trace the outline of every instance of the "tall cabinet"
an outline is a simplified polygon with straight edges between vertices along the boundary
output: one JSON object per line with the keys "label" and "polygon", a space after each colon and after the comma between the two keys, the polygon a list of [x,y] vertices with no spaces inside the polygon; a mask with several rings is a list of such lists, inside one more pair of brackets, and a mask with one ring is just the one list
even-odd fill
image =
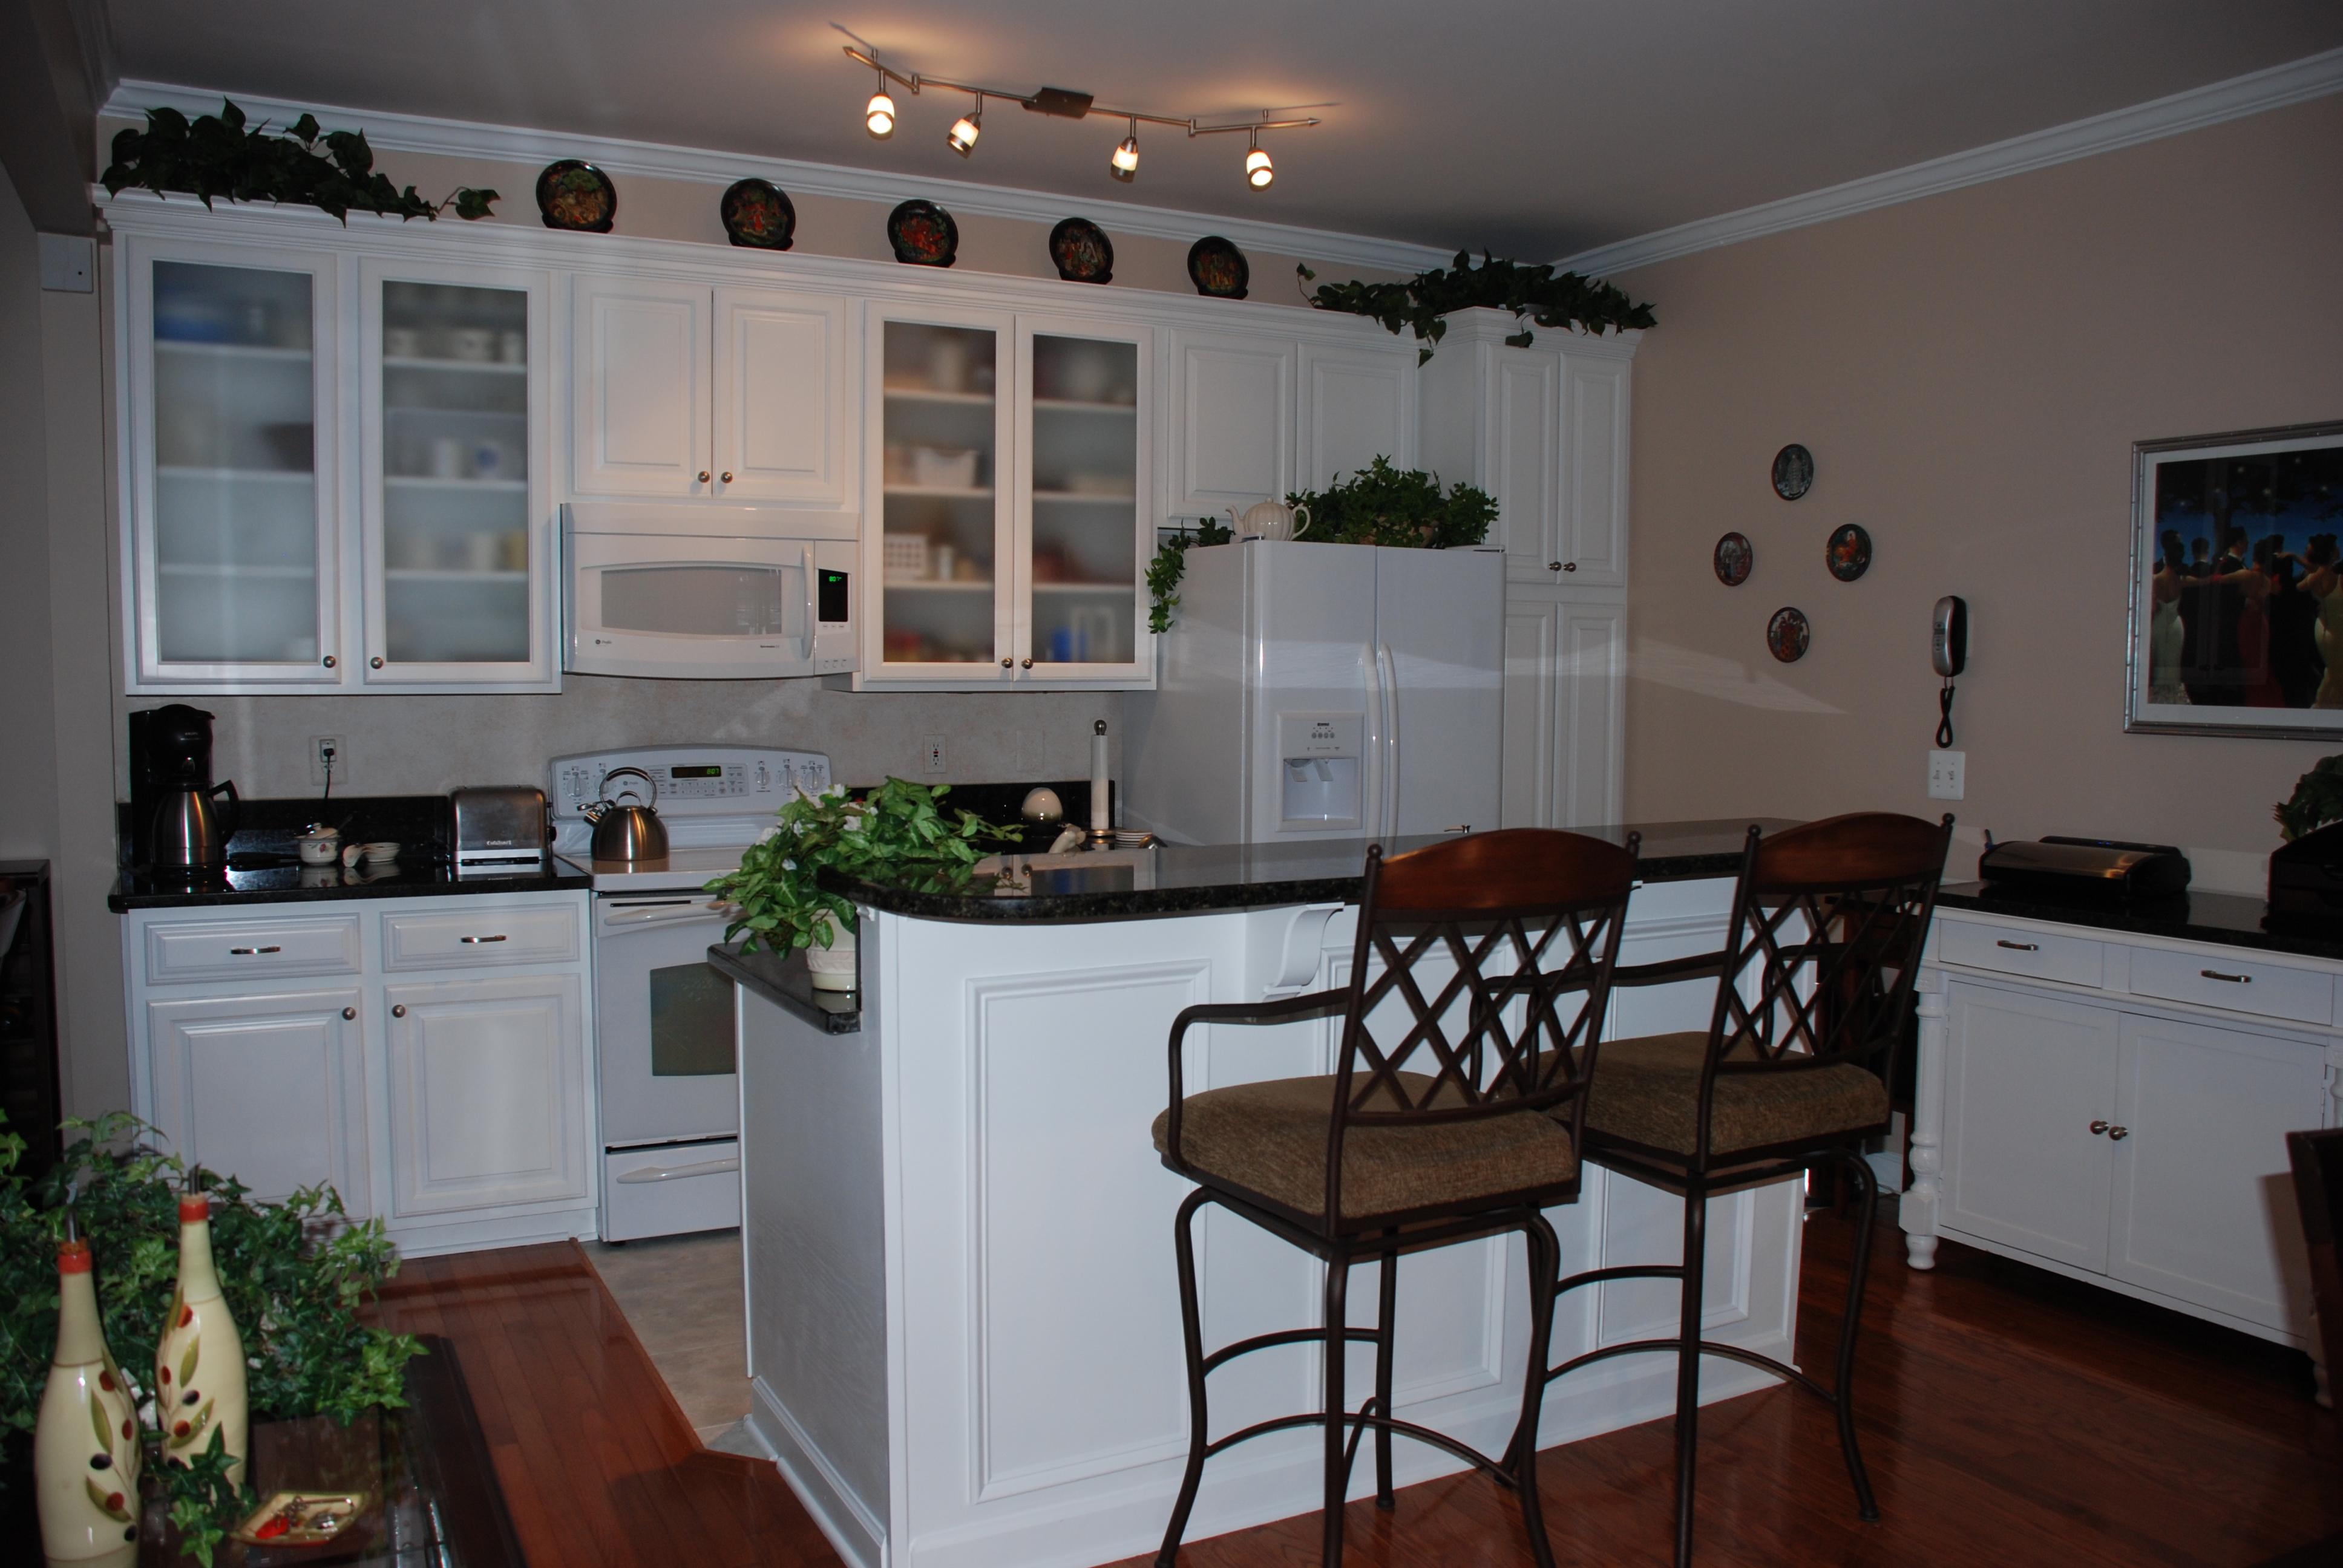
{"label": "tall cabinet", "polygon": [[1509,312],[1476,308],[1450,316],[1447,334],[1421,374],[1422,465],[1450,483],[1465,478],[1493,495],[1500,512],[1493,532],[1506,553],[1504,730],[1501,816],[1504,826],[1580,827],[1618,822],[1622,816],[1631,372],[1640,335],[1535,328],[1526,347],[1507,343],[1521,329]]}

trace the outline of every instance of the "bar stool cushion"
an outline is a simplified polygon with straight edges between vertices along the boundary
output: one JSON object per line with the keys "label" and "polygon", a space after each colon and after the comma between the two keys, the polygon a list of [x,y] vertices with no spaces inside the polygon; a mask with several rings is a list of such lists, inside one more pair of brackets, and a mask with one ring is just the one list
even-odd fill
{"label": "bar stool cushion", "polygon": [[[1713,1091],[1711,1147],[1715,1153],[1816,1141],[1883,1124],[1890,1113],[1885,1088],[1879,1078],[1858,1065],[1845,1064],[1805,1070],[1718,1074]],[[1705,1031],[1686,1031],[1603,1042],[1590,1090],[1585,1123],[1587,1131],[1691,1157],[1697,1152],[1699,1082],[1709,1038]]]}
{"label": "bar stool cushion", "polygon": [[[1506,1112],[1460,1121],[1385,1125],[1353,1121],[1344,1134],[1341,1216],[1346,1221],[1473,1203],[1527,1191],[1568,1187],[1577,1176],[1578,1160],[1566,1127],[1541,1113]],[[1295,1211],[1314,1216],[1324,1213],[1329,1124],[1337,1085],[1333,1076],[1265,1081],[1209,1091],[1185,1098],[1182,1135],[1183,1160],[1199,1178],[1257,1194]],[[1409,1097],[1419,1105],[1433,1082],[1428,1075],[1401,1072]],[[1155,1147],[1167,1154],[1168,1110],[1152,1124]]]}

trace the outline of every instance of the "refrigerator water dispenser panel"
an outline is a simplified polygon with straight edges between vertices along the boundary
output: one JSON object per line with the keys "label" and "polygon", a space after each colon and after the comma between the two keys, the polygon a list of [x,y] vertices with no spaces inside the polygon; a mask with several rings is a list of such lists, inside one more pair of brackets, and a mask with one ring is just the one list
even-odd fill
{"label": "refrigerator water dispenser panel", "polygon": [[1289,829],[1358,828],[1363,825],[1363,757],[1365,725],[1363,713],[1280,713],[1277,720],[1282,783],[1281,826]]}

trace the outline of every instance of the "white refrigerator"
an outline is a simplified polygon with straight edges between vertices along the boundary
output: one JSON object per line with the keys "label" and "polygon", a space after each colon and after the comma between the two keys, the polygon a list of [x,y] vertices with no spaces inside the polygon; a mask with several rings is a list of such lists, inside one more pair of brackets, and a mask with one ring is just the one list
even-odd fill
{"label": "white refrigerator", "polygon": [[1188,549],[1173,628],[1159,639],[1158,689],[1128,698],[1123,764],[1124,824],[1181,843],[1250,843],[1476,831],[1497,828],[1502,759],[1503,553],[1496,548],[1436,550],[1257,540]]}

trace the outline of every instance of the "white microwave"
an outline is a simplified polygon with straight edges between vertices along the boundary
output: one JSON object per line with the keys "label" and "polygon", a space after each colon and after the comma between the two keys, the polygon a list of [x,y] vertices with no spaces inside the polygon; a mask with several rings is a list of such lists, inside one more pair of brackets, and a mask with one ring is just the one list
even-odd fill
{"label": "white microwave", "polygon": [[566,564],[567,669],[578,673],[681,678],[767,678],[852,672],[857,665],[853,573],[857,564],[859,518],[853,514],[796,512],[764,508],[578,502],[562,507]]}

